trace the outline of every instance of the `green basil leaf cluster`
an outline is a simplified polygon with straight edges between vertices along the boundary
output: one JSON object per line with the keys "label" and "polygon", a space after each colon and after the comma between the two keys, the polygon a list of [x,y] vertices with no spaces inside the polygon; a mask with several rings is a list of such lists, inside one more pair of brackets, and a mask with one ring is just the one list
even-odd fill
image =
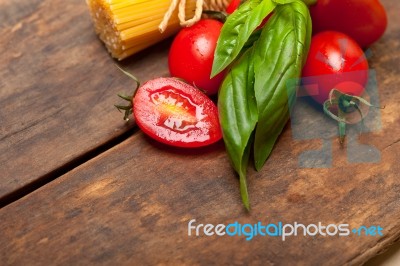
{"label": "green basil leaf cluster", "polygon": [[[234,61],[220,89],[218,104],[225,145],[234,168],[239,173],[241,194],[244,206],[249,209],[249,201],[246,178],[246,172],[252,146],[254,152],[255,168],[260,170],[269,156],[277,139],[288,121],[291,106],[293,106],[296,96],[296,90],[301,72],[307,56],[311,40],[311,18],[307,7],[301,0],[270,0],[254,1],[250,0],[241,6],[236,15],[229,17],[222,31],[215,55],[214,66],[215,74],[224,69]],[[263,28],[260,34],[253,33],[260,23],[272,10],[274,13]]]}

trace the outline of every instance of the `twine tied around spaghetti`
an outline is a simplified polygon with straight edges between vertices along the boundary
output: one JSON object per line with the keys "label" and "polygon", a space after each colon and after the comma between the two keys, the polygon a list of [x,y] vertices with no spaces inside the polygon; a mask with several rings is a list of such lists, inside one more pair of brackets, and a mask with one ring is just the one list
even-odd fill
{"label": "twine tied around spaghetti", "polygon": [[163,19],[158,28],[162,34],[166,30],[168,22],[172,15],[179,2],[178,12],[178,16],[181,26],[187,27],[191,26],[200,20],[203,12],[203,6],[206,10],[223,11],[228,5],[230,0],[196,0],[196,7],[194,16],[190,19],[186,20],[185,5],[186,7],[186,0],[172,0],[168,10],[165,14]]}

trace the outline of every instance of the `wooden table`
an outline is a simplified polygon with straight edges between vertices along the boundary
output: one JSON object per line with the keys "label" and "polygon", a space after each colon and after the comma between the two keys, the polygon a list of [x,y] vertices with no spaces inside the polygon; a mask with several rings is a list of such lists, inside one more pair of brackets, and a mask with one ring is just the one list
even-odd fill
{"label": "wooden table", "polygon": [[[376,71],[381,102],[381,129],[361,136],[360,141],[374,146],[380,151],[381,159],[379,163],[348,163],[345,151],[332,139],[333,160],[331,168],[313,169],[299,167],[298,157],[304,150],[317,149],[322,145],[319,139],[301,140],[292,137],[293,130],[289,125],[280,138],[271,158],[260,173],[250,170],[248,183],[253,210],[248,214],[242,207],[239,195],[237,178],[231,168],[222,142],[205,149],[189,151],[169,148],[156,143],[142,134],[132,122],[125,124],[113,106],[118,100],[115,93],[131,91],[133,83],[119,71],[95,35],[85,2],[81,0],[26,0],[10,1],[0,0],[0,196],[0,260],[2,265],[93,264],[156,264],[165,265],[188,264],[240,264],[315,265],[362,264],[400,238],[400,113],[398,107],[400,96],[399,84],[400,80],[400,2],[396,0],[383,0],[389,15],[389,27],[384,37],[372,47],[371,67]],[[384,236],[312,237],[291,237],[284,241],[276,237],[256,237],[248,242],[243,237],[187,236],[188,222],[195,218],[197,223],[227,224],[237,221],[241,223],[273,222],[330,223],[347,223],[354,227],[378,225],[384,228]],[[166,56],[169,44],[167,40],[123,62],[122,66],[134,73],[142,80],[168,75]]]}

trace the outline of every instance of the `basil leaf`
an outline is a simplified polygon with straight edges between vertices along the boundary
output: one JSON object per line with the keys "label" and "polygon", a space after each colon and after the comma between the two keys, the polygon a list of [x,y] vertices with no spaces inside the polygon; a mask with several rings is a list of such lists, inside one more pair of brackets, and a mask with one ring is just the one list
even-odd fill
{"label": "basil leaf", "polygon": [[261,23],[265,17],[266,17],[275,9],[276,5],[272,0],[248,0],[243,4],[231,15],[230,15],[222,28],[220,36],[218,40],[214,58],[211,77],[213,77],[223,70],[236,59],[246,42],[254,31]]}
{"label": "basil leaf", "polygon": [[[278,4],[288,4],[296,1],[298,0],[274,0],[272,1]],[[310,6],[316,4],[317,0],[302,0],[302,2],[303,2],[308,6]]]}
{"label": "basil leaf", "polygon": [[[254,156],[256,169],[260,170],[269,156],[276,141],[283,129],[289,118],[289,110],[296,97],[296,84],[298,83],[302,68],[306,58],[311,40],[311,19],[307,6],[302,2],[297,0],[289,4],[279,5],[275,8],[275,13],[264,28],[259,39],[256,43],[254,49],[254,59],[255,81],[254,87],[259,119],[255,135],[254,146]],[[288,82],[292,83],[295,79],[295,83],[288,86]]]}
{"label": "basil leaf", "polygon": [[253,46],[253,45],[259,38],[261,34],[261,30],[257,30],[255,31],[251,34],[249,38],[244,45],[241,52],[242,53]]}
{"label": "basil leaf", "polygon": [[218,107],[221,125],[223,133],[223,137],[228,154],[235,170],[239,173],[240,181],[240,187],[242,199],[244,206],[249,210],[249,201],[246,180],[246,172],[250,153],[251,141],[251,137],[257,122],[257,106],[254,94],[254,80],[253,55],[253,49],[250,47],[234,65],[223,81],[219,93]]}
{"label": "basil leaf", "polygon": [[298,0],[273,0],[273,2],[274,2],[281,5],[285,4],[289,4],[294,2]]}
{"label": "basil leaf", "polygon": [[[305,30],[306,28],[306,36],[304,46],[304,52],[302,64],[302,68],[306,63],[307,59],[310,48],[312,36],[312,19],[309,12],[309,8],[308,10],[308,16],[306,16],[307,20]],[[307,4],[305,0],[302,1],[306,3],[304,4]]]}

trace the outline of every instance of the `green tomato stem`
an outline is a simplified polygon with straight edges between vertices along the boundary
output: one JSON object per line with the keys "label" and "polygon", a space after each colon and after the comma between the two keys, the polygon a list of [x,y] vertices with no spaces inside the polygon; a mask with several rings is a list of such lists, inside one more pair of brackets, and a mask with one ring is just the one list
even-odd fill
{"label": "green tomato stem", "polygon": [[[332,89],[330,93],[328,100],[324,102],[323,107],[324,113],[330,117],[338,122],[339,132],[339,139],[341,144],[343,144],[345,139],[346,131],[346,124],[350,123],[346,118],[346,114],[356,111],[358,112],[361,118],[362,122],[365,116],[363,112],[360,107],[360,104],[363,104],[369,107],[375,107],[366,100],[361,97],[347,94],[341,92],[336,89]],[[337,115],[330,110],[333,108],[337,108]]]}
{"label": "green tomato stem", "polygon": [[342,122],[338,122],[339,130],[339,140],[341,145],[343,145],[345,140],[346,132],[346,123]]}
{"label": "green tomato stem", "polygon": [[114,105],[118,110],[119,111],[124,113],[124,117],[122,118],[126,121],[129,121],[129,117],[132,115],[133,111],[133,99],[137,91],[140,86],[140,81],[133,75],[123,69],[117,65],[115,66],[122,72],[133,80],[135,81],[135,87],[134,92],[132,96],[125,96],[127,95],[117,94],[119,95],[117,96],[126,101],[128,101],[128,104],[126,105]]}

